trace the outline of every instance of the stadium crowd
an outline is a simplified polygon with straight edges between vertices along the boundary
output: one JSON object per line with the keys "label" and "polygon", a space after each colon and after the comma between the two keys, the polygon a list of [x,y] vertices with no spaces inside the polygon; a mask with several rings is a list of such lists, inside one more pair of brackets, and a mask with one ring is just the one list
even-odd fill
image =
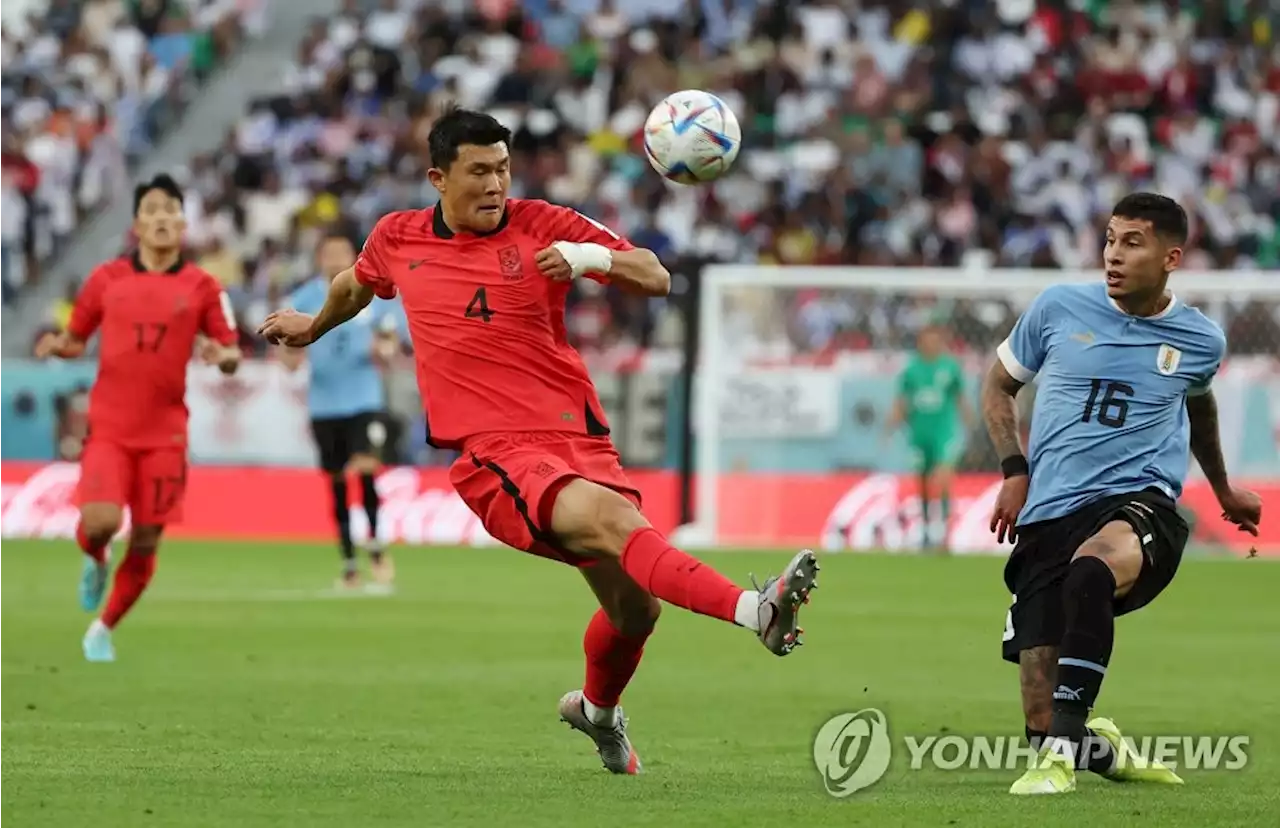
{"label": "stadium crowd", "polygon": [[[1157,189],[1179,199],[1192,213],[1191,269],[1280,267],[1280,19],[1266,0],[1202,3],[1173,0],[935,0],[814,0],[802,3],[761,0],[496,0],[481,3],[348,0],[340,14],[316,21],[294,56],[282,59],[279,95],[259,101],[230,128],[218,150],[193,159],[181,176],[190,187],[191,242],[201,263],[228,286],[245,329],[251,329],[311,272],[311,251],[322,228],[343,225],[359,240],[386,211],[431,204],[424,144],[433,113],[448,100],[491,110],[515,130],[515,196],[541,197],[576,206],[658,252],[678,275],[672,300],[634,300],[582,282],[569,307],[569,331],[585,351],[619,354],[681,341],[679,300],[706,261],[1072,268],[1096,263],[1107,210],[1128,189]],[[638,149],[637,133],[650,106],[671,90],[691,87],[715,90],[740,114],[745,146],[733,173],[710,188],[674,189],[650,172]],[[900,344],[933,308],[849,292],[797,291],[783,314],[767,306],[793,349]],[[1278,308],[1254,304],[1234,309],[1235,348],[1272,348],[1280,339]],[[988,348],[1012,321],[1013,309],[958,307],[968,346]],[[24,41],[21,54],[66,68],[75,37],[40,51],[38,38]],[[83,201],[88,176],[79,165],[79,197],[66,188],[37,201]],[[64,68],[63,90],[84,90],[83,69]],[[9,199],[11,119],[7,113],[5,176]]]}
{"label": "stadium crowd", "polygon": [[262,0],[50,0],[29,5],[39,12],[7,16],[2,35],[3,177],[2,206],[4,300],[37,274],[39,264],[113,193],[130,187],[128,165],[148,151],[169,125],[173,124],[202,83],[236,47],[248,23],[261,20]]}

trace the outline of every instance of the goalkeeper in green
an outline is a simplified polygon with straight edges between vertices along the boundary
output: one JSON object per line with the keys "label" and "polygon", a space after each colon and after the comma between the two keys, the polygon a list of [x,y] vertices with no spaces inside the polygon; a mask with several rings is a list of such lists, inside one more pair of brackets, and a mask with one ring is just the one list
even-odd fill
{"label": "goalkeeper in green", "polygon": [[922,547],[932,547],[932,498],[936,498],[939,506],[942,530],[937,546],[947,549],[951,481],[955,467],[963,451],[966,435],[973,421],[973,410],[966,396],[963,372],[958,360],[947,350],[946,333],[940,325],[930,325],[919,332],[916,352],[911,357],[898,378],[898,393],[886,426],[886,437],[893,435],[905,420],[915,468],[920,477],[920,496],[923,528]]}

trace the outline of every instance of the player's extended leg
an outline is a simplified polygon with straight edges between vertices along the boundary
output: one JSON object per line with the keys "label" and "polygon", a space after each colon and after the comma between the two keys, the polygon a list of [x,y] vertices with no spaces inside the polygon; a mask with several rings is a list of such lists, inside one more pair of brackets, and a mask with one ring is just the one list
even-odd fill
{"label": "player's extended leg", "polygon": [[151,581],[156,567],[156,553],[164,528],[159,525],[133,526],[128,550],[115,571],[112,588],[103,613],[89,626],[82,643],[85,659],[95,662],[110,662],[115,660],[112,632],[135,605]]}
{"label": "player's extended leg", "polygon": [[582,478],[573,478],[556,494],[549,527],[560,545],[572,553],[591,559],[616,560],[623,570],[647,593],[674,605],[751,629],[770,651],[782,657],[801,644],[798,611],[815,587],[819,566],[813,553],[806,550],[796,555],[780,574],[770,579],[757,590],[743,590],[707,564],[672,546],[649,522],[630,500],[613,490]]}
{"label": "player's extended leg", "polygon": [[601,605],[588,624],[583,643],[586,660],[586,676],[583,688],[566,694],[558,703],[561,719],[593,739],[604,766],[613,773],[634,774],[641,772],[641,762],[627,735],[627,720],[619,703],[623,692],[639,665],[645,644],[661,612],[661,603],[646,592],[613,560],[602,560],[581,570]]}
{"label": "player's extended leg", "polygon": [[1181,780],[1164,766],[1140,761],[1127,750],[1114,723],[1104,719],[1087,720],[1100,692],[1114,644],[1115,604],[1129,594],[1142,573],[1145,561],[1142,543],[1130,522],[1115,519],[1107,523],[1079,547],[1071,561],[1062,588],[1065,629],[1059,649],[1044,760],[1028,772],[1010,790],[1015,793],[1054,793],[1074,789],[1074,769],[1084,766],[1111,779],[1157,781],[1180,785]]}

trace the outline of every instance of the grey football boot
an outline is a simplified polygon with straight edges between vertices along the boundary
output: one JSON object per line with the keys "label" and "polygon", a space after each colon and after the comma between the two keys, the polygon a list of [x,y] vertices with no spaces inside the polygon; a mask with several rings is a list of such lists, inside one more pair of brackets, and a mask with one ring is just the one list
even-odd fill
{"label": "grey football boot", "polygon": [[591,738],[606,769],[616,774],[639,774],[642,770],[641,762],[627,735],[627,721],[620,706],[617,710],[616,725],[609,727],[595,725],[586,715],[583,704],[584,698],[581,690],[575,690],[566,694],[560,699],[558,707],[561,720]]}
{"label": "grey football boot", "polygon": [[816,579],[821,566],[811,550],[801,550],[779,575],[770,578],[762,585],[756,585],[753,575],[752,582],[759,594],[758,616],[759,624],[758,638],[765,647],[778,656],[785,656],[804,642],[800,637],[804,630],[798,626],[799,610],[802,604],[808,603],[810,592],[818,587]]}

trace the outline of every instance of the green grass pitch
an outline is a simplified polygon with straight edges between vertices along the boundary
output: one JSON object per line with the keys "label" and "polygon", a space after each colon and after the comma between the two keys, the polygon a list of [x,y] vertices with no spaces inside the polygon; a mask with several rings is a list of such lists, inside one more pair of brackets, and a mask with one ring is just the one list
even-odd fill
{"label": "green grass pitch", "polygon": [[[1021,733],[1015,669],[998,659],[1006,605],[999,559],[843,555],[823,558],[822,587],[806,611],[807,645],[785,660],[768,655],[749,633],[668,607],[625,700],[647,775],[622,779],[603,772],[587,740],[557,721],[555,703],[582,680],[581,634],[594,605],[585,584],[568,568],[503,550],[398,549],[399,591],[391,598],[325,598],[335,570],[335,553],[324,547],[171,543],[164,549],[153,589],[117,633],[117,664],[84,664],[78,645],[87,620],[75,606],[79,557],[69,543],[7,541],[3,550],[3,819],[13,828],[461,826],[868,826],[1156,825],[1162,828],[1277,824],[1280,771],[1280,566],[1264,560],[1188,560],[1170,590],[1151,607],[1118,623],[1118,644],[1098,712],[1114,717],[1128,734],[1247,734],[1252,741],[1245,771],[1190,772],[1182,789],[1123,787],[1084,774],[1074,795],[1028,800],[1007,795],[1011,771],[909,771],[903,750],[879,784],[839,801],[827,795],[812,762],[812,738],[828,716],[874,705],[887,713],[894,735]],[[787,553],[708,555],[721,570],[740,580],[778,568]]]}

